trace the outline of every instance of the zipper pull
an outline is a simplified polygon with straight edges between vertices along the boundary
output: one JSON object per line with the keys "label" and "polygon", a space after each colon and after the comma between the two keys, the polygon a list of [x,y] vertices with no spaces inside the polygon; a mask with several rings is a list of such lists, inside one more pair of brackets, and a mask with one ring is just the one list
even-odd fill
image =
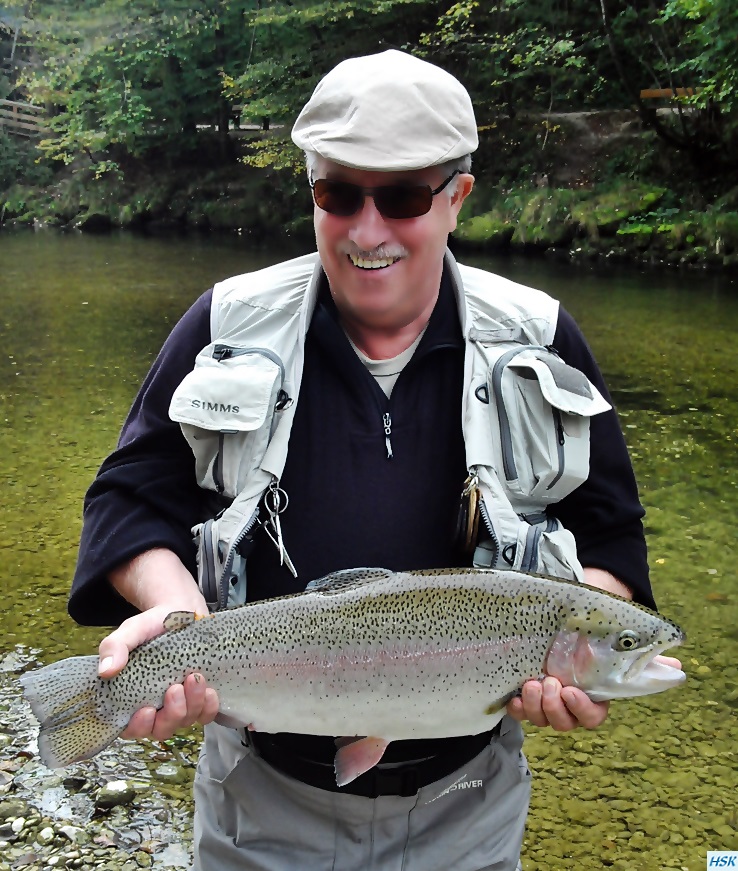
{"label": "zipper pull", "polygon": [[232,355],[233,349],[227,345],[219,344],[213,348],[212,356],[215,360],[220,361],[230,358]]}
{"label": "zipper pull", "polygon": [[383,421],[387,454],[387,458],[389,459],[393,458],[393,453],[390,438],[392,421],[389,412],[386,412],[383,416]]}

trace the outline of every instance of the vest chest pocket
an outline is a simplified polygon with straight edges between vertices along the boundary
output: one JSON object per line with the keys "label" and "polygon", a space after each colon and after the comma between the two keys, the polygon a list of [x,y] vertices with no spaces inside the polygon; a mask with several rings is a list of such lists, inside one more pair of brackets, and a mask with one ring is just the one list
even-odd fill
{"label": "vest chest pocket", "polygon": [[285,372],[283,362],[269,349],[235,347],[216,342],[203,349],[196,359],[195,369],[186,376],[174,392],[169,409],[169,418],[179,423],[196,459],[196,474],[200,485],[232,498],[242,489],[247,476],[261,463],[275,427],[275,412],[287,406],[289,400],[283,390]]}
{"label": "vest chest pocket", "polygon": [[589,418],[611,407],[583,373],[567,364],[551,349],[541,346],[519,345],[515,347],[479,344],[488,362],[488,395],[496,470],[511,494],[541,506],[558,501],[586,480],[589,472]]}

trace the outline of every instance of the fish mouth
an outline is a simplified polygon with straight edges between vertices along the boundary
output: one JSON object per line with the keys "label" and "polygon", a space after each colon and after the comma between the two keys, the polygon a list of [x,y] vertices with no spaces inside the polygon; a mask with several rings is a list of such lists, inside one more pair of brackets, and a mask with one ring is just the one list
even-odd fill
{"label": "fish mouth", "polygon": [[602,701],[610,699],[634,697],[655,694],[680,685],[686,681],[686,673],[681,669],[669,664],[655,661],[656,657],[673,644],[664,644],[640,652],[627,667],[618,673],[612,675],[612,679],[600,690],[586,691],[592,701]]}
{"label": "fish mouth", "polygon": [[686,679],[686,675],[681,669],[667,663],[656,661],[656,657],[674,645],[673,641],[668,643],[655,644],[640,653],[623,673],[623,682],[647,683],[666,687],[680,684]]}

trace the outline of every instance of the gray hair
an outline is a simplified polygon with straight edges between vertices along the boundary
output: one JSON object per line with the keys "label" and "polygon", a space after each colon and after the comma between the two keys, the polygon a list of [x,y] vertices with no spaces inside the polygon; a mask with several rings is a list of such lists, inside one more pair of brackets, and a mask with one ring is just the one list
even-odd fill
{"label": "gray hair", "polygon": [[[472,158],[471,153],[444,163],[439,164],[434,168],[438,168],[444,179],[455,172],[463,174],[471,172]],[[304,151],[307,175],[311,183],[317,168],[317,164],[320,157],[315,151]],[[452,198],[456,192],[458,184],[458,175],[449,184],[444,190]]]}

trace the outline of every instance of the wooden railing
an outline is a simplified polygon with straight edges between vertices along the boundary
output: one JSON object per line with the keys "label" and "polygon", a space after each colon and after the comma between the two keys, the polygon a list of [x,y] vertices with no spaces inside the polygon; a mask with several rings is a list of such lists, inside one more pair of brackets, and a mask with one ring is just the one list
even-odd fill
{"label": "wooden railing", "polygon": [[641,99],[672,99],[676,97],[689,97],[700,91],[699,88],[685,87],[676,87],[678,88],[650,89],[642,89],[640,93]]}
{"label": "wooden railing", "polygon": [[46,132],[43,115],[44,110],[40,107],[25,103],[5,100],[0,100],[0,128],[17,135],[28,136],[39,136]]}

